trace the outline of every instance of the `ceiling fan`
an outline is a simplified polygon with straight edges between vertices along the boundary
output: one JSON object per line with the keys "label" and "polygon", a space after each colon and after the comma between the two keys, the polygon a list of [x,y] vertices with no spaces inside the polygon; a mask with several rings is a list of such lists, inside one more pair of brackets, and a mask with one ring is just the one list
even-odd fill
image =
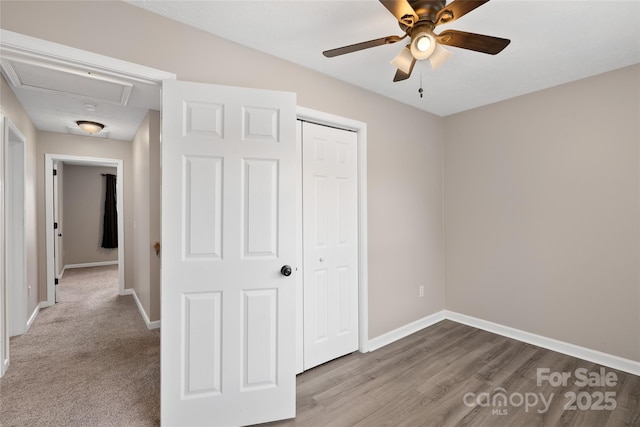
{"label": "ceiling fan", "polygon": [[429,59],[434,70],[447,60],[451,53],[440,45],[451,46],[493,55],[500,53],[511,41],[507,39],[453,30],[446,30],[437,35],[433,31],[436,26],[452,22],[488,2],[490,0],[455,0],[446,6],[446,0],[379,0],[383,5],[395,16],[401,29],[405,32],[404,36],[389,36],[324,51],[323,55],[327,57],[333,57],[366,49],[377,46],[396,43],[410,36],[410,42],[391,63],[398,68],[393,80],[397,82],[409,78],[417,60]]}

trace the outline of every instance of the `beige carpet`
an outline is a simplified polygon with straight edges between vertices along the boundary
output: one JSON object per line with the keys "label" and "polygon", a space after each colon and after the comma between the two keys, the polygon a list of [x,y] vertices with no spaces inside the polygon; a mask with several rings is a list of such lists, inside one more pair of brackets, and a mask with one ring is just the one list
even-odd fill
{"label": "beige carpet", "polygon": [[8,371],[0,381],[0,426],[159,426],[159,330],[148,331],[132,296],[119,296],[117,266],[109,266],[67,270],[59,286],[59,302],[53,307],[42,309],[27,334],[11,338],[11,363]]}

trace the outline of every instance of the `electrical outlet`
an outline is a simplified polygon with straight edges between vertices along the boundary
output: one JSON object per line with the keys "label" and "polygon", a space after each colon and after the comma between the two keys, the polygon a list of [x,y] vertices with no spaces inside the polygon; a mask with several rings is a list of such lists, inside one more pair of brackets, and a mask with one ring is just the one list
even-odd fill
{"label": "electrical outlet", "polygon": [[419,286],[419,297],[424,297],[424,286],[422,285],[423,286]]}

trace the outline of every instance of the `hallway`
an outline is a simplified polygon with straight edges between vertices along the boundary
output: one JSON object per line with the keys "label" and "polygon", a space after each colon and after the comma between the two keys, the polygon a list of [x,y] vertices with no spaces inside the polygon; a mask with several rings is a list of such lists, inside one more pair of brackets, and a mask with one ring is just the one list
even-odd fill
{"label": "hallway", "polygon": [[11,362],[8,372],[0,381],[0,426],[125,426],[159,426],[159,329],[148,331],[132,296],[118,296],[118,266],[108,266],[67,270],[59,286],[58,303],[53,307],[42,309],[28,332],[23,335],[11,338]]}

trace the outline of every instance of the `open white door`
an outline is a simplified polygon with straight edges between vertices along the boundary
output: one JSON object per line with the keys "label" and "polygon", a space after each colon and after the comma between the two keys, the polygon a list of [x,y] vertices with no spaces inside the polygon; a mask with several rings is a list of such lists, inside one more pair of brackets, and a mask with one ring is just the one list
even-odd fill
{"label": "open white door", "polygon": [[295,94],[173,81],[163,83],[162,162],[162,237],[161,421],[163,425],[244,425],[295,417],[295,279],[286,275],[285,265],[290,265],[289,274],[295,274],[296,247],[295,212],[296,159],[295,132],[296,117]]}

